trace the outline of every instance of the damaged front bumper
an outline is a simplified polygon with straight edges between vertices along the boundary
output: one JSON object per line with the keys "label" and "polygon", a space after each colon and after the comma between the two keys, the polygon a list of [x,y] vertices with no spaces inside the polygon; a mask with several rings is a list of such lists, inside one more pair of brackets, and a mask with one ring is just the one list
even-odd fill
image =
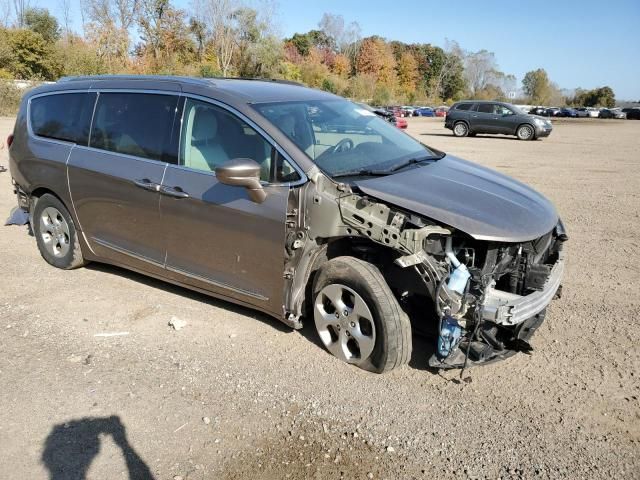
{"label": "damaged front bumper", "polygon": [[482,313],[484,319],[500,325],[510,326],[517,325],[534,316],[544,310],[554,297],[561,284],[564,270],[564,256],[561,250],[541,291],[533,292],[526,296],[522,296],[496,289],[491,286],[487,288]]}

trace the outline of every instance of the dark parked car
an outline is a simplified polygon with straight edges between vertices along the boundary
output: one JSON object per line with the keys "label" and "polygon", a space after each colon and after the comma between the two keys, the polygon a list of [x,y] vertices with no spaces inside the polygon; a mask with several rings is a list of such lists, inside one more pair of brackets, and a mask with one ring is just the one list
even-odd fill
{"label": "dark parked car", "polygon": [[640,120],[640,107],[634,107],[630,108],[623,108],[621,112],[625,113],[627,119],[631,119]]}
{"label": "dark parked car", "polygon": [[362,103],[356,103],[363,108],[373,113],[391,123],[398,128],[402,129],[406,129],[408,125],[407,121],[403,118],[394,116],[394,114],[387,110],[382,108],[374,108],[366,104]]}
{"label": "dark parked car", "polygon": [[626,117],[626,113],[624,113],[621,109],[617,108],[611,109],[610,109],[605,108],[601,109],[599,114],[599,118],[608,119],[625,119]]}
{"label": "dark parked car", "polygon": [[535,115],[544,116],[546,115],[546,110],[548,110],[544,107],[535,107],[531,109],[530,109],[528,113],[531,115]]}
{"label": "dark parked car", "polygon": [[334,95],[285,82],[167,77],[75,77],[31,90],[23,98],[9,145],[10,170],[21,216],[29,218],[42,257],[55,268],[72,269],[93,261],[114,264],[262,311],[299,330],[305,321],[314,322],[320,341],[336,358],[374,372],[389,371],[411,359],[412,328],[436,332],[430,365],[442,369],[483,363],[532,350],[527,341],[545,317],[545,310],[559,288],[564,266],[562,245],[568,237],[553,205],[542,195],[514,179],[423,145],[365,108]]}
{"label": "dark parked car", "polygon": [[576,118],[579,116],[578,115],[577,111],[572,108],[561,108],[559,112],[555,116],[562,117]]}
{"label": "dark parked car", "polygon": [[496,134],[515,135],[522,140],[532,140],[550,135],[552,128],[551,123],[546,119],[525,113],[513,105],[507,103],[490,101],[463,101],[453,105],[447,115],[445,122],[445,128],[452,130],[454,135],[460,137],[473,136],[479,133],[484,134]]}

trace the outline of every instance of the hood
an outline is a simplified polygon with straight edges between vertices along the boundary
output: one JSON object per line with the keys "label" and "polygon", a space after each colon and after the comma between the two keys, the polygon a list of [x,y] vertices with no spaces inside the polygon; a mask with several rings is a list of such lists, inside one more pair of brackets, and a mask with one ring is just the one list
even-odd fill
{"label": "hood", "polygon": [[395,174],[355,182],[358,188],[368,195],[465,232],[476,239],[505,242],[520,242],[535,239],[551,231],[558,221],[558,215],[554,207],[545,197],[523,184],[503,174],[455,157],[448,155],[441,160]]}

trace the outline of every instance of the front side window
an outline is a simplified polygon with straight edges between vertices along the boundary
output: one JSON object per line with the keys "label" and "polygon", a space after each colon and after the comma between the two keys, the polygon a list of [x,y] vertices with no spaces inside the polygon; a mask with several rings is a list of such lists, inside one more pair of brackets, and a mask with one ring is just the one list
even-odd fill
{"label": "front side window", "polygon": [[249,158],[260,164],[261,180],[268,182],[285,182],[299,180],[299,175],[287,161],[277,154],[274,148],[259,133],[240,118],[221,108],[205,102],[187,98],[184,110],[184,117],[180,145],[180,164],[193,169],[206,172],[214,172],[217,167],[234,158]]}
{"label": "front side window", "polygon": [[494,113],[498,115],[511,115],[515,113],[510,109],[502,105],[498,104],[494,104]]}
{"label": "front side window", "polygon": [[341,176],[353,171],[380,170],[390,168],[402,162],[414,159],[419,160],[437,156],[436,154],[420,143],[374,113],[354,103],[339,99],[323,100],[292,101],[252,105],[256,110],[276,126],[317,165],[330,176]]}
{"label": "front side window", "polygon": [[89,128],[95,100],[95,93],[67,93],[63,94],[55,94],[32,98],[29,106],[31,127],[34,134],[43,137],[71,142],[86,146],[89,132]]}
{"label": "front side window", "polygon": [[100,93],[96,107],[91,133],[90,146],[96,148],[110,151],[116,153],[131,155],[149,159],[175,163],[169,150],[174,119],[179,96],[171,95],[132,93]]}

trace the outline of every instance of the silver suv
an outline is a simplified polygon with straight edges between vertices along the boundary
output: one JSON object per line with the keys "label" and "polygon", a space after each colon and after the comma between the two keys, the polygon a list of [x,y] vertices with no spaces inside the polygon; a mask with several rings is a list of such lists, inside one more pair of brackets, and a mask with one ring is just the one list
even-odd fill
{"label": "silver suv", "polygon": [[549,136],[552,130],[552,126],[549,120],[539,116],[527,114],[514,105],[507,103],[492,101],[465,101],[454,104],[448,112],[445,121],[445,128],[451,129],[456,137],[474,136],[478,134],[492,134],[515,135],[521,140],[532,140]]}

